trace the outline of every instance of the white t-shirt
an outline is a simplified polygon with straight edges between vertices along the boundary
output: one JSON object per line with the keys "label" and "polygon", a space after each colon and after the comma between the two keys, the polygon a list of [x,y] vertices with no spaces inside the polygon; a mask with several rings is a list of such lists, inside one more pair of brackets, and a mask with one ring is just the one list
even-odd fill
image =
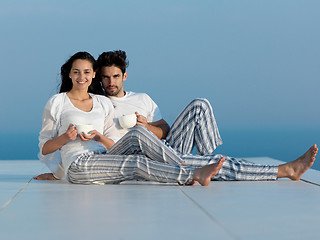
{"label": "white t-shirt", "polygon": [[[116,142],[118,140],[119,136],[115,127],[114,120],[114,110],[111,102],[107,97],[91,94],[90,94],[93,100],[93,107],[90,112],[86,112],[74,107],[66,93],[61,93],[55,95],[48,101],[43,114],[43,121],[42,128],[39,139],[40,154],[39,155],[41,161],[46,162],[46,155],[41,154],[44,143],[65,133],[68,128],[70,123],[75,125],[80,124],[90,124],[94,126],[94,129]],[[80,154],[91,151],[107,150],[104,146],[95,140],[82,141],[78,138],[76,140],[67,142],[60,150],[62,162],[62,167],[64,171],[65,175],[70,165]]]}
{"label": "white t-shirt", "polygon": [[125,129],[120,126],[119,121],[119,117],[137,112],[147,118],[147,122],[155,122],[161,120],[162,116],[160,110],[157,105],[148,95],[144,93],[126,92],[126,95],[123,97],[113,97],[109,96],[110,99],[114,107],[115,111],[115,123],[121,137],[125,135],[130,129]]}

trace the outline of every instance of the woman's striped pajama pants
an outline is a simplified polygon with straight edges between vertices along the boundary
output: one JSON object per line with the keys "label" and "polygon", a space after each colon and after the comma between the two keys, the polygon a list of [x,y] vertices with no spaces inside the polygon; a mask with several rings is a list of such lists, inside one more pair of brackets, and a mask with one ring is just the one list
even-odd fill
{"label": "woman's striped pajama pants", "polygon": [[[192,181],[194,168],[216,162],[223,156],[219,155],[202,155],[181,154],[166,145],[148,130],[139,126],[134,128],[123,137],[111,148],[106,152],[91,152],[80,155],[75,162],[72,163],[68,171],[68,178],[70,182],[75,183],[89,184],[93,183],[97,184],[118,183],[128,180],[138,180],[153,181],[171,183],[187,184]],[[213,179],[222,180],[275,180],[277,176],[278,166],[270,166],[253,164],[240,160],[235,159],[227,156],[223,166]],[[184,160],[189,166],[181,165]]]}

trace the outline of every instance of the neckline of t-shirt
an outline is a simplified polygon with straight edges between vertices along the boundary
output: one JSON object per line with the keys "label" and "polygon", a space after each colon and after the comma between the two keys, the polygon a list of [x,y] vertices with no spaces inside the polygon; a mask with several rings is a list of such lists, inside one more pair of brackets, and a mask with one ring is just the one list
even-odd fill
{"label": "neckline of t-shirt", "polygon": [[127,93],[122,97],[117,97],[109,96],[110,99],[119,101],[123,101],[131,95],[132,95],[132,92],[130,91],[124,91]]}
{"label": "neckline of t-shirt", "polygon": [[67,93],[64,93],[66,98],[68,99],[66,100],[70,103],[73,108],[78,110],[79,111],[83,113],[90,113],[94,110],[95,106],[95,100],[94,96],[90,93],[88,93],[91,97],[93,100],[93,102],[91,110],[89,112],[85,111],[82,110],[74,106],[74,105],[71,100],[68,96]]}

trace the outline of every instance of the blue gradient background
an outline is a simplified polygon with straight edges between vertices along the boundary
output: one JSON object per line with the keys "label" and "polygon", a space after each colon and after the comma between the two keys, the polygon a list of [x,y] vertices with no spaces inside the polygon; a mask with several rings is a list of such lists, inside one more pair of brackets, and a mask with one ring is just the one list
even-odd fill
{"label": "blue gradient background", "polygon": [[320,33],[319,29],[320,17],[320,1],[300,0],[273,0],[175,1],[127,1],[59,1],[32,0],[28,1],[2,0],[0,11],[0,61],[2,93],[0,94],[1,106],[0,135],[0,159],[35,159],[38,151],[37,139],[41,126],[41,120],[43,108],[48,98],[57,92],[60,66],[75,52],[86,50],[96,57],[103,51],[122,49],[126,51],[129,58],[128,79],[125,84],[125,89],[140,92],[146,92],[157,102],[165,119],[171,124],[185,105],[195,97],[205,97],[213,104],[216,117],[224,143],[216,152],[234,156],[268,156],[282,160],[288,161],[300,155],[314,143],[320,144],[319,76],[320,72]]}

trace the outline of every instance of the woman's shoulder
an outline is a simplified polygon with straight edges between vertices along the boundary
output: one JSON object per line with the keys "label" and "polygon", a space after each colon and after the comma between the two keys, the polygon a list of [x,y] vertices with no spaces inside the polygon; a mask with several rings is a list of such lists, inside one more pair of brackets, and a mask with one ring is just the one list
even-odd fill
{"label": "woman's shoulder", "polygon": [[103,95],[91,94],[90,94],[92,98],[94,98],[100,102],[104,103],[111,104],[111,102],[109,98]]}
{"label": "woman's shoulder", "polygon": [[47,102],[45,108],[46,109],[50,109],[52,111],[59,111],[63,105],[65,101],[66,93],[60,93],[53,95]]}
{"label": "woman's shoulder", "polygon": [[60,101],[64,99],[66,95],[65,91],[64,93],[59,93],[52,96],[48,101],[49,102],[53,102],[51,103],[55,102]]}
{"label": "woman's shoulder", "polygon": [[113,109],[113,106],[111,100],[107,97],[103,95],[91,94],[89,94],[93,97],[92,98],[96,99],[96,103],[97,101],[105,110],[109,109]]}

